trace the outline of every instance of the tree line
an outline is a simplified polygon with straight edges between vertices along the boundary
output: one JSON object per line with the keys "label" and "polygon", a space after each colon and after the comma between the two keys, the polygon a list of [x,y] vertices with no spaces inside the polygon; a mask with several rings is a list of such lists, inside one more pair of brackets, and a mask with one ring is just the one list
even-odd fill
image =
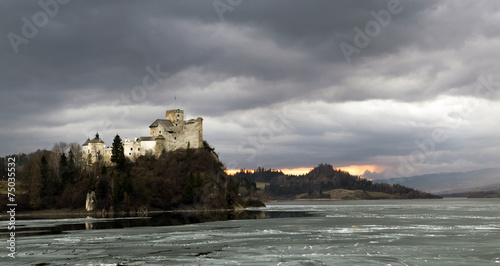
{"label": "tree line", "polygon": [[251,189],[252,182],[268,182],[264,189],[264,194],[270,198],[293,198],[298,195],[307,193],[308,196],[319,198],[326,197],[323,192],[335,189],[339,189],[358,190],[374,192],[381,192],[397,196],[399,198],[437,198],[437,196],[400,185],[399,184],[391,185],[384,183],[372,183],[372,181],[350,174],[349,172],[334,168],[328,164],[320,164],[308,173],[303,175],[286,175],[279,171],[268,169],[259,168],[252,173],[251,171],[242,170],[234,175],[239,180],[240,186],[246,187]]}
{"label": "tree line", "polygon": [[[168,209],[197,207],[210,208],[232,208],[236,205],[244,203],[238,194],[238,186],[234,178],[226,175],[222,164],[209,144],[205,142],[205,148],[195,149],[185,149],[169,152],[163,152],[159,158],[151,154],[140,156],[134,163],[124,156],[123,149],[123,142],[118,134],[113,141],[111,158],[112,164],[106,163],[101,158],[89,164],[87,159],[82,159],[82,147],[76,143],[57,142],[51,150],[41,150],[28,154],[15,155],[20,158],[17,165],[17,188],[20,192],[16,196],[21,210],[58,209],[63,208],[84,209],[88,191],[94,191],[97,199],[96,209],[130,212],[143,207],[163,210]],[[1,170],[4,171],[5,158],[0,158]]]}

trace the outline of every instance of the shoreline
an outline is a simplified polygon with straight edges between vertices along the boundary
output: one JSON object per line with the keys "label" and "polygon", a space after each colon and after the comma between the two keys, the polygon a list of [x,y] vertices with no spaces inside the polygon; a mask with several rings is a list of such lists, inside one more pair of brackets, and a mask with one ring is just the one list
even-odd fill
{"label": "shoreline", "polygon": [[[233,211],[237,212],[246,210],[246,208],[238,209],[187,209],[165,210],[155,209],[148,211],[148,215],[139,215],[127,214],[124,212],[117,212],[110,216],[109,214],[104,216],[99,215],[97,211],[91,211],[89,212],[84,209],[72,209],[65,208],[61,209],[50,209],[40,210],[18,211],[16,213],[16,217],[23,218],[51,218],[55,217],[74,218],[100,217],[104,218],[115,217],[115,218],[122,217],[146,217],[151,215],[149,214],[173,213],[192,212],[222,212]],[[341,199],[313,198],[311,199],[285,199],[265,200],[265,202],[274,203],[292,201],[355,201],[378,200],[433,200],[432,198],[408,199],[400,199],[396,198],[384,199]],[[443,197],[442,199],[470,199],[466,197]],[[0,219],[8,218],[9,214],[0,213]],[[266,208],[265,206],[260,208]]]}
{"label": "shoreline", "polygon": [[[67,218],[85,218],[90,216],[95,218],[96,217],[109,218],[110,216],[107,212],[105,216],[100,215],[98,211],[87,211],[84,209],[72,209],[65,208],[61,209],[50,209],[38,210],[20,211],[16,212],[16,217],[33,217],[44,218],[44,216],[49,217],[59,217],[59,216]],[[146,215],[137,215],[136,213],[116,212],[112,214],[111,217],[146,217],[150,214],[172,213],[195,212],[225,212],[232,211],[237,212],[246,210],[246,208],[237,208],[233,209],[186,209],[164,210],[157,209],[149,210]],[[0,218],[9,217],[9,214],[5,214],[1,213]]]}

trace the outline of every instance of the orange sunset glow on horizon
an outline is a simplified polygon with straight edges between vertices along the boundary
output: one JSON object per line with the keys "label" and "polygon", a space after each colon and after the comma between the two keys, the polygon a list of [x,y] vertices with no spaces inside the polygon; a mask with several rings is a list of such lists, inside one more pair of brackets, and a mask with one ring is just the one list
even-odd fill
{"label": "orange sunset glow on horizon", "polygon": [[[385,168],[375,165],[348,165],[350,166],[334,167],[334,168],[343,170],[348,172],[352,175],[362,176],[366,170],[373,172],[382,172]],[[275,169],[280,170],[285,174],[290,175],[300,175],[309,173],[314,167],[299,167],[297,168],[289,168]],[[225,171],[227,174],[234,175],[235,173],[240,172],[240,169],[229,169]],[[255,170],[245,170],[253,173]]]}

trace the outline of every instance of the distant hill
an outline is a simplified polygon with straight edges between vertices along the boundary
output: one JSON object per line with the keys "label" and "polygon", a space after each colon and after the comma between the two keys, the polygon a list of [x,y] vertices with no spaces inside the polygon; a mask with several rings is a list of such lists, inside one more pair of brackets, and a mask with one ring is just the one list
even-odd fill
{"label": "distant hill", "polygon": [[437,196],[400,185],[392,185],[379,183],[375,184],[358,176],[353,176],[348,172],[338,169],[334,169],[330,164],[320,164],[308,173],[304,175],[286,175],[279,171],[260,169],[260,168],[252,172],[242,170],[234,175],[240,183],[240,192],[247,190],[256,190],[257,186],[252,184],[252,182],[264,182],[263,196],[269,199],[381,199],[385,198],[398,199],[427,198],[436,198]]}
{"label": "distant hill", "polygon": [[379,180],[374,180],[373,183],[379,183],[398,184],[414,188],[431,193],[442,194],[451,194],[482,190],[494,190],[500,186],[500,168],[490,168],[488,169],[484,169],[466,172],[440,173],[409,177],[396,178]]}

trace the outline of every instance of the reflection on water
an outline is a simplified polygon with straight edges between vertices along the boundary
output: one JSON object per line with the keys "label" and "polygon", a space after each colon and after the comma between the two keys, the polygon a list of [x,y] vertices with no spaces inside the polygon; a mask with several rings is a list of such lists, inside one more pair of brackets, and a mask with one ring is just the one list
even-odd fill
{"label": "reflection on water", "polygon": [[[16,237],[43,235],[63,234],[68,231],[81,230],[115,229],[144,226],[169,226],[230,220],[253,219],[283,218],[296,217],[309,217],[314,215],[307,212],[301,211],[272,211],[272,212],[260,210],[239,210],[237,211],[189,211],[169,212],[155,213],[142,217],[128,217],[100,218],[89,216],[79,218],[63,219],[59,216],[55,217],[50,217],[44,216],[44,220],[37,217],[28,217],[15,221],[20,225],[16,225]],[[8,238],[8,232],[7,228],[0,228],[0,238]]]}
{"label": "reflection on water", "polygon": [[[85,222],[85,229],[87,230],[91,230],[95,229],[94,223],[92,222]],[[90,216],[85,217],[88,219],[92,219],[94,217]]]}

